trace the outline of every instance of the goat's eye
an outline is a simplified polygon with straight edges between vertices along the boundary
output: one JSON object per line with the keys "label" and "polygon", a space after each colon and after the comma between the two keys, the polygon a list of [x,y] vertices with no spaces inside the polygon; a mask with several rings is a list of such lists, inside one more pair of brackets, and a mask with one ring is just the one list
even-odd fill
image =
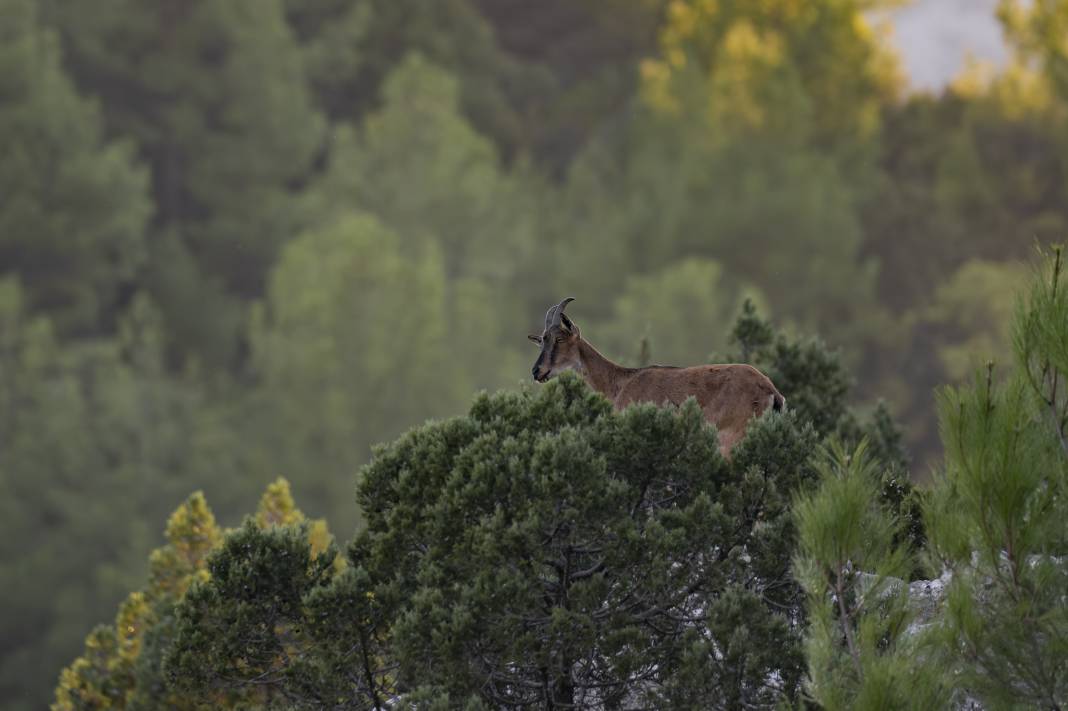
{"label": "goat's eye", "polygon": [[555,343],[559,343],[557,344],[564,342],[565,339],[561,337],[557,337],[555,340]]}

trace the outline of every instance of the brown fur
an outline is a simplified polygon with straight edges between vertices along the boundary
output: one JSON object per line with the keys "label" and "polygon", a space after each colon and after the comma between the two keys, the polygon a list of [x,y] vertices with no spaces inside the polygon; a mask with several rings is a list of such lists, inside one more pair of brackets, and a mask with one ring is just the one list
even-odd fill
{"label": "brown fur", "polygon": [[769,378],[754,367],[744,364],[728,364],[681,367],[651,366],[643,368],[629,368],[618,365],[602,355],[580,335],[577,327],[565,315],[560,325],[547,328],[542,336],[530,336],[531,340],[542,345],[542,351],[533,369],[535,379],[542,382],[565,370],[577,370],[590,386],[607,397],[618,410],[637,402],[680,405],[689,397],[695,397],[704,414],[706,420],[717,427],[721,452],[725,457],[743,436],[750,420],[761,415],[770,407],[781,411],[785,406],[785,400]]}

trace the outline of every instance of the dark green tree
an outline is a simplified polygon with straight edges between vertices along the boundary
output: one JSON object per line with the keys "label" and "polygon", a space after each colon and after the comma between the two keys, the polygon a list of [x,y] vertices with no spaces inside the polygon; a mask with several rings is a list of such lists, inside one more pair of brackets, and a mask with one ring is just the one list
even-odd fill
{"label": "dark green tree", "polygon": [[[220,550],[208,561],[208,581],[191,589],[177,609],[175,638],[164,662],[173,689],[203,703],[233,706],[242,702],[269,708],[297,705],[299,697],[283,682],[297,672],[314,673],[308,648],[315,618],[307,614],[322,611],[304,604],[305,596],[320,593],[329,583],[334,571],[332,547],[313,557],[305,531],[298,527],[262,530],[250,519],[240,529],[227,536]],[[328,684],[309,684],[313,692],[308,704],[316,708],[335,708],[336,694]],[[344,677],[343,666],[333,671]]]}
{"label": "dark green tree", "polygon": [[[881,497],[884,504],[905,522],[899,535],[907,537],[916,550],[924,548],[925,536],[921,508],[922,492],[914,488],[910,480],[909,457],[904,445],[902,431],[883,402],[878,402],[868,418],[863,418],[848,404],[854,383],[844,366],[839,352],[831,350],[817,338],[790,339],[759,316],[753,304],[747,300],[732,332],[730,341],[738,349],[726,360],[751,363],[764,370],[787,398],[787,408],[798,414],[800,420],[812,424],[821,439],[836,438],[852,447],[866,440],[872,457],[885,470],[881,482]],[[923,571],[917,566],[912,575],[917,576]]]}
{"label": "dark green tree", "polygon": [[398,682],[408,688],[426,685],[457,699],[476,695],[491,706],[612,707],[620,704],[735,707],[741,704],[769,707],[795,694],[800,677],[799,592],[788,573],[793,537],[787,506],[792,492],[813,476],[805,463],[816,433],[792,417],[771,417],[759,422],[728,464],[717,454],[715,436],[692,403],[678,412],[647,405],[616,413],[575,376],[566,376],[537,391],[480,397],[468,416],[416,429],[378,454],[362,475],[358,494],[368,527],[351,546],[350,559],[396,589],[404,602],[395,610],[392,653],[399,663]]}
{"label": "dark green tree", "polygon": [[[92,5],[64,0],[47,4],[49,17],[63,37],[68,67],[80,88],[99,97],[108,133],[133,139],[150,170],[155,208],[150,269],[169,271],[168,279],[144,279],[166,316],[175,347],[229,364],[235,353],[241,323],[235,312],[239,300],[260,295],[279,247],[301,224],[295,202],[297,187],[306,179],[324,139],[324,122],[310,102],[300,51],[285,20],[282,0],[143,4],[126,0],[108,0]],[[192,300],[215,296],[194,321],[180,316]]]}
{"label": "dark green tree", "polygon": [[0,156],[0,264],[0,276],[18,275],[25,290],[26,307],[31,313],[48,315],[60,334],[83,334],[113,329],[121,301],[147,258],[143,231],[150,211],[144,170],[136,164],[129,142],[106,142],[98,106],[80,96],[61,67],[62,54],[56,33],[43,25],[38,15],[40,3],[29,0],[3,0],[0,4]]}
{"label": "dark green tree", "polygon": [[[884,131],[879,144],[880,178],[863,205],[864,253],[879,260],[878,291],[879,301],[899,313],[927,305],[941,286],[969,260],[1025,260],[1035,240],[1046,243],[1063,235],[1068,219],[1064,201],[1066,168],[1058,115],[1044,105],[1026,106],[1026,87],[1014,87],[1012,77],[1004,77],[999,84],[982,91],[968,91],[963,87],[949,87],[941,97],[915,96],[901,103],[888,105],[883,112]],[[1011,96],[999,98],[999,88]]]}
{"label": "dark green tree", "polygon": [[[883,316],[873,298],[877,264],[861,253],[863,235],[859,217],[863,188],[871,175],[853,179],[833,157],[811,143],[795,125],[748,131],[699,120],[700,112],[710,99],[698,87],[685,97],[691,102],[677,114],[660,114],[645,105],[637,108],[619,130],[599,137],[575,161],[558,201],[560,214],[546,218],[547,241],[557,252],[552,274],[560,291],[579,283],[595,297],[609,318],[612,303],[632,279],[656,275],[686,258],[703,258],[719,262],[733,278],[758,290],[780,317],[838,340],[877,339]],[[774,115],[790,115],[790,108],[776,107]],[[857,171],[865,163],[850,163]]]}
{"label": "dark green tree", "polygon": [[687,258],[651,274],[629,277],[615,302],[611,320],[601,328],[595,330],[598,347],[610,354],[624,354],[631,359],[640,349],[641,341],[637,336],[645,337],[651,360],[639,364],[646,365],[650,362],[678,365],[689,365],[707,361],[711,354],[725,350],[731,332],[719,326],[730,322],[740,311],[747,298],[762,299],[753,287],[728,273],[721,263],[707,259]]}
{"label": "dark green tree", "polygon": [[562,176],[582,147],[599,133],[612,130],[632,110],[639,85],[639,61],[655,52],[657,38],[668,4],[665,0],[623,0],[608,4],[592,0],[546,0],[535,5],[518,0],[470,0],[493,29],[499,51],[522,68],[525,81],[521,91],[511,90],[506,93],[518,120],[510,127],[515,135],[501,134],[499,142],[505,157],[528,155],[553,176]]}
{"label": "dark green tree", "polygon": [[474,276],[504,284],[511,275],[503,270],[520,268],[524,260],[533,258],[536,246],[532,200],[522,192],[531,187],[502,169],[494,143],[476,131],[460,110],[461,85],[456,77],[417,54],[406,57],[385,79],[381,89],[383,104],[358,127],[338,127],[327,171],[308,194],[308,210],[319,220],[328,220],[338,212],[357,207],[371,213],[400,233],[409,252],[433,242],[442,252],[450,278]]}
{"label": "dark green tree", "polygon": [[358,122],[382,103],[382,87],[388,76],[413,53],[427,57],[429,61],[463,77],[463,102],[465,115],[475,118],[482,133],[515,142],[519,118],[510,102],[515,100],[508,91],[508,83],[531,84],[521,63],[502,54],[496,44],[493,31],[468,0],[443,0],[431,4],[414,0],[371,0],[355,3],[345,0],[283,0],[286,16],[301,46],[308,79],[317,101],[331,120]]}
{"label": "dark green tree", "polygon": [[[461,81],[420,55],[410,55],[387,76],[382,87],[383,105],[357,126],[337,126],[326,171],[305,193],[305,205],[318,227],[348,216],[355,208],[373,215],[396,236],[396,248],[407,260],[422,261],[432,252],[443,263],[443,314],[454,337],[449,342],[450,363],[462,372],[463,381],[491,389],[503,386],[524,370],[518,348],[526,345],[514,314],[543,312],[548,286],[544,275],[552,268],[552,253],[541,244],[539,235],[542,183],[525,172],[505,170],[493,143],[474,129],[461,110]],[[455,410],[424,409],[422,415],[459,413]],[[390,437],[416,420],[408,419],[390,433]]]}
{"label": "dark green tree", "polygon": [[1024,64],[1016,63],[996,74],[974,71],[963,74],[939,96],[917,95],[883,106],[877,181],[862,200],[863,254],[878,262],[877,299],[894,314],[879,348],[867,348],[858,374],[864,378],[868,394],[879,393],[894,401],[896,414],[909,424],[909,444],[922,472],[940,464],[941,446],[930,391],[946,382],[963,383],[971,369],[1005,352],[1009,341],[1001,332],[1007,325],[1013,299],[1007,294],[1023,285],[1014,282],[1035,242],[1045,245],[1062,238],[1068,223],[1063,107],[1055,101],[1032,56]]}
{"label": "dark green tree", "polygon": [[414,52],[458,77],[463,114],[509,163],[528,159],[558,178],[588,139],[628,111],[638,84],[638,59],[653,50],[664,0],[629,0],[608,5],[588,0],[555,0],[534,5],[511,1],[445,0],[429,3],[418,0],[372,0],[356,3],[345,0],[285,0],[286,16],[301,46],[309,83],[319,104],[332,120],[357,122],[382,104],[385,79]]}
{"label": "dark green tree", "polygon": [[300,47],[306,82],[316,103],[332,121],[358,121],[376,102],[373,81],[381,77],[368,78],[369,68],[376,60],[370,47],[376,28],[373,21],[376,16],[373,2],[352,2],[348,0],[283,0],[285,17],[293,35]]}

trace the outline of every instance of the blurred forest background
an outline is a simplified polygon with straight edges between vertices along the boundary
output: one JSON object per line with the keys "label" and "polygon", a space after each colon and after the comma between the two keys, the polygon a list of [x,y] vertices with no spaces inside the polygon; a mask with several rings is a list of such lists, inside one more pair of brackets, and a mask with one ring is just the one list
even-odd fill
{"label": "blurred forest background", "polygon": [[534,357],[525,338],[551,303],[575,295],[571,313],[590,341],[621,362],[699,363],[727,350],[728,331],[746,297],[794,333],[816,333],[843,353],[865,402],[883,398],[905,427],[918,479],[939,454],[932,389],[1009,352],[1008,323],[1033,247],[1068,235],[1068,1],[1000,2],[996,10],[1012,57],[998,69],[972,64],[939,93],[911,93],[886,26],[868,18],[894,3],[870,0],[238,0],[0,0],[0,632],[0,697],[8,708],[40,708],[88,629],[144,578],[146,551],[159,544],[164,517],[194,489],[203,489],[222,521],[233,524],[271,480],[286,475],[308,515],[325,517],[343,540],[359,525],[353,477],[373,446],[424,420],[461,412],[478,389],[515,386]]}

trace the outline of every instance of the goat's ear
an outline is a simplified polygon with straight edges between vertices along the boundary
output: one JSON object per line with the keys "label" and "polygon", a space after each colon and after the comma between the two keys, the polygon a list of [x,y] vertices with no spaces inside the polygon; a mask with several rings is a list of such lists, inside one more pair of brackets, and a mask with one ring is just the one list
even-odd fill
{"label": "goat's ear", "polygon": [[531,334],[527,336],[529,340],[541,346],[542,340],[542,336]]}
{"label": "goat's ear", "polygon": [[575,326],[574,322],[570,320],[570,318],[563,314],[561,316],[561,324],[565,330],[574,335],[579,335],[579,329]]}

